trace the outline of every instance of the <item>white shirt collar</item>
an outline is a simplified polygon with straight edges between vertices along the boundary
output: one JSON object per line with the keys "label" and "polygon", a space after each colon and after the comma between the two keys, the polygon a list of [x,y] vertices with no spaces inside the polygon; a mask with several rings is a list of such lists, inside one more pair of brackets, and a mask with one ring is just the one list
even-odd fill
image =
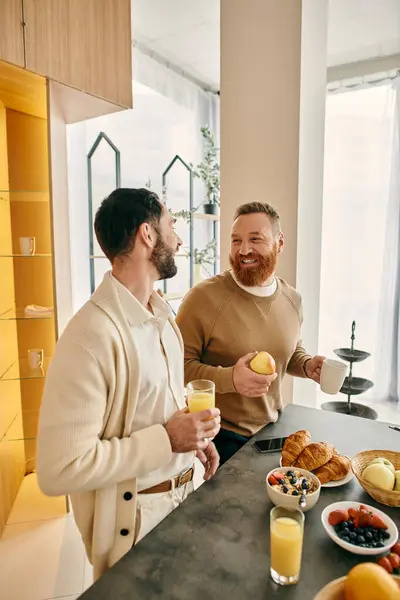
{"label": "white shirt collar", "polygon": [[131,292],[120,282],[113,276],[112,272],[110,272],[110,277],[111,281],[118,293],[123,310],[128,321],[131,326],[138,325],[150,320],[156,319],[164,325],[170,314],[170,307],[160,296],[157,292],[153,291],[150,297],[150,303],[153,313],[143,306]]}
{"label": "white shirt collar", "polygon": [[277,288],[277,283],[275,276],[272,283],[266,286],[256,286],[248,287],[250,286],[245,286],[238,281],[233,271],[231,271],[231,275],[235,282],[240,288],[249,293],[256,296],[261,297],[267,297],[272,296],[275,292]]}

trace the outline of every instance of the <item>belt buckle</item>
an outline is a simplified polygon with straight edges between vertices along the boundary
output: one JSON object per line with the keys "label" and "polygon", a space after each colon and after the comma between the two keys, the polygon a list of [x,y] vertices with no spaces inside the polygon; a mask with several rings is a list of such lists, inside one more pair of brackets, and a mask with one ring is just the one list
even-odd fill
{"label": "belt buckle", "polygon": [[178,477],[178,488],[182,487],[184,485],[183,480],[186,475],[191,471],[193,467],[190,467],[180,473]]}

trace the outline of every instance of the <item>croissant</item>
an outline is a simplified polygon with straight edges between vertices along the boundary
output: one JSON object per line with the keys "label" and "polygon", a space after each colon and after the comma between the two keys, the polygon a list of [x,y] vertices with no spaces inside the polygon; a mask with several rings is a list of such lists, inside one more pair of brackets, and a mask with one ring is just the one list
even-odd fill
{"label": "croissant", "polygon": [[295,462],[293,466],[310,471],[313,471],[326,464],[331,459],[334,454],[334,447],[328,443],[319,442],[308,444]]}
{"label": "croissant", "polygon": [[322,485],[331,481],[337,481],[344,478],[348,473],[350,471],[351,465],[350,461],[347,457],[339,455],[334,455],[327,463],[320,467],[315,471],[315,474],[319,480]]}
{"label": "croissant", "polygon": [[305,430],[300,430],[290,435],[285,441],[282,451],[282,466],[291,466],[296,459],[301,453],[304,449],[309,443],[311,439],[311,435],[309,431]]}

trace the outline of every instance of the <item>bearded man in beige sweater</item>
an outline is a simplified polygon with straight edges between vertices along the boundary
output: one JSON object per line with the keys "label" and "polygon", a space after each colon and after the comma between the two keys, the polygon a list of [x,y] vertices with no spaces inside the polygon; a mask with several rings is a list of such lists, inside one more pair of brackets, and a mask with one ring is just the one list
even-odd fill
{"label": "bearded man in beige sweater", "polygon": [[211,440],[220,429],[219,409],[213,409],[194,414],[187,413],[184,395],[183,364],[183,343],[168,306],[154,290],[155,280],[173,277],[177,271],[174,256],[181,243],[173,228],[174,220],[155,194],[145,189],[118,189],[102,202],[95,219],[95,232],[101,248],[112,264],[112,268],[91,298],[73,318],[60,338],[47,376],[41,411],[38,438],[37,471],[40,488],[49,495],[71,495],[74,516],[83,538],[96,578],[119,559],[181,502],[200,483],[199,476],[209,480],[218,467],[218,455]]}
{"label": "bearded man in beige sweater", "polygon": [[[323,357],[307,355],[300,339],[302,319],[301,297],[291,286],[275,275],[278,257],[284,247],[284,238],[277,211],[268,204],[254,202],[240,206],[236,213],[231,234],[230,262],[232,269],[198,284],[186,296],[177,314],[177,322],[183,337],[185,349],[185,380],[207,379],[213,381],[216,387],[216,404],[221,411],[222,425],[220,432],[214,441],[220,456],[221,465],[265,425],[276,421],[284,406],[282,395],[282,380],[286,374],[310,378],[319,383]],[[276,361],[276,373],[272,375],[259,375],[250,370],[249,363],[257,351],[268,351]]]}

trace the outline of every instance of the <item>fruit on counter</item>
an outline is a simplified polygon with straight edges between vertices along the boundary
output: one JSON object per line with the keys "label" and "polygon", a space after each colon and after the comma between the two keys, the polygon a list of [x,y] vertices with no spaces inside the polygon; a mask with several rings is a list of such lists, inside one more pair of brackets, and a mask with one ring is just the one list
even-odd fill
{"label": "fruit on counter", "polygon": [[391,551],[399,556],[400,556],[400,543],[398,542],[392,547]]}
{"label": "fruit on counter", "polygon": [[375,464],[382,464],[388,468],[394,473],[395,473],[395,469],[393,465],[388,459],[381,457],[380,457],[371,461],[368,466]]}
{"label": "fruit on counter", "polygon": [[263,351],[257,353],[251,361],[249,365],[251,370],[259,374],[265,375],[269,375],[274,374],[276,370],[276,366],[274,358],[267,352]]}
{"label": "fruit on counter", "polygon": [[393,567],[391,562],[388,557],[381,557],[378,561],[378,565],[385,569],[389,574],[393,574]]}
{"label": "fruit on counter", "polygon": [[400,470],[396,471],[395,472],[395,480],[394,491],[400,491]]}
{"label": "fruit on counter", "polygon": [[400,556],[399,556],[396,554],[391,552],[388,556],[388,560],[389,560],[393,568],[393,571],[397,574],[399,573],[400,565]]}
{"label": "fruit on counter", "polygon": [[365,481],[373,486],[385,490],[393,490],[395,482],[395,476],[394,472],[388,467],[382,463],[373,463],[375,464],[370,464],[364,469],[362,477]]}
{"label": "fruit on counter", "polygon": [[363,563],[354,567],[349,573],[344,583],[343,594],[345,600],[400,600],[400,590],[397,584],[392,577],[379,566],[373,563]]}

